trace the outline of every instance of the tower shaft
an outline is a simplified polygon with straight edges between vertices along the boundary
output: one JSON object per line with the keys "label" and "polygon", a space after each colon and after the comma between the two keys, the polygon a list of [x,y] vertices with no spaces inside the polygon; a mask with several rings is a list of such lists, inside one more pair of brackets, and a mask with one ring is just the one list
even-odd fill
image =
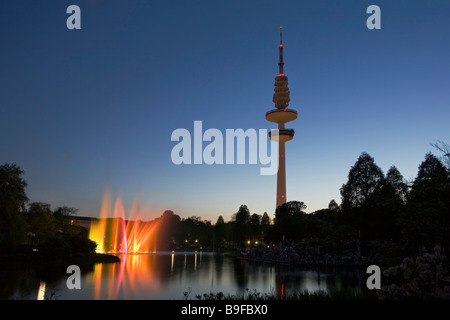
{"label": "tower shaft", "polygon": [[276,208],[277,208],[285,203],[286,203],[286,173],[285,150],[285,141],[279,141],[278,160],[277,186],[276,203]]}

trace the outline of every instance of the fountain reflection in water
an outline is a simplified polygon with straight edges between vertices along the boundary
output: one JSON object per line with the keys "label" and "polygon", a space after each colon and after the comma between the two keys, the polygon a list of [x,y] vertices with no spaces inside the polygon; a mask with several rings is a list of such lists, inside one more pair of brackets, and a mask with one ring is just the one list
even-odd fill
{"label": "fountain reflection in water", "polygon": [[[202,263],[202,252],[176,252],[163,251],[156,253],[130,253],[118,254],[121,262],[112,264],[96,264],[92,273],[87,276],[86,281],[86,288],[92,288],[92,299],[98,300],[137,299],[166,299],[169,291],[171,292],[173,298],[181,298],[184,290],[192,285],[189,282],[194,280],[194,284],[199,281],[208,285],[208,277],[203,273],[197,273]],[[210,260],[207,269],[214,268],[214,263],[213,254],[209,253]],[[187,258],[189,261],[187,270],[183,263]]]}

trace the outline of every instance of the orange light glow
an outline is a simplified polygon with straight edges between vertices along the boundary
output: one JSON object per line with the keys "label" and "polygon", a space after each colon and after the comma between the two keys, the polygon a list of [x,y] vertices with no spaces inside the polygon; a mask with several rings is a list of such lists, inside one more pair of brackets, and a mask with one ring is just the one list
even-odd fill
{"label": "orange light glow", "polygon": [[135,293],[144,290],[151,289],[156,291],[160,290],[161,285],[155,276],[161,268],[157,259],[142,259],[143,254],[119,254],[121,262],[112,264],[96,264],[91,278],[88,280],[93,287],[93,299],[98,300],[116,300],[121,297],[127,299],[136,299]]}
{"label": "orange light glow", "polygon": [[129,220],[126,220],[124,208],[121,195],[118,197],[112,211],[110,188],[106,188],[103,196],[102,205],[100,212],[100,218],[96,221],[91,223],[89,238],[97,244],[97,253],[136,253],[155,252],[157,249],[155,236],[159,224],[159,220],[146,222],[142,221],[141,217],[149,213],[147,208],[140,209],[139,203],[136,199],[130,211]]}

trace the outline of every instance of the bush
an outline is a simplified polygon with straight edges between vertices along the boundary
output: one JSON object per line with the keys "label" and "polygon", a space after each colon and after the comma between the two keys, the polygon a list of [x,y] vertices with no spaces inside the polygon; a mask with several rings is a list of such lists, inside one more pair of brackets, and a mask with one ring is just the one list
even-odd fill
{"label": "bush", "polygon": [[40,246],[39,251],[42,255],[50,256],[59,257],[69,256],[71,253],[71,246],[69,242],[64,238],[60,236],[54,236],[49,238]]}
{"label": "bush", "polygon": [[383,273],[390,281],[390,285],[384,285],[378,292],[378,296],[380,300],[394,300],[415,299],[438,300],[446,300],[450,299],[450,278],[448,264],[445,264],[445,257],[440,255],[426,254],[415,259],[409,257],[404,259],[399,265],[388,268]]}
{"label": "bush", "polygon": [[96,242],[93,241],[87,238],[77,237],[72,237],[70,240],[72,254],[94,254],[97,246]]}
{"label": "bush", "polygon": [[66,237],[59,235],[47,239],[40,247],[39,250],[40,253],[47,256],[60,257],[65,257],[70,256],[75,254],[80,255],[87,255],[95,253],[96,248],[97,244],[93,241],[87,238],[79,237],[81,236]]}

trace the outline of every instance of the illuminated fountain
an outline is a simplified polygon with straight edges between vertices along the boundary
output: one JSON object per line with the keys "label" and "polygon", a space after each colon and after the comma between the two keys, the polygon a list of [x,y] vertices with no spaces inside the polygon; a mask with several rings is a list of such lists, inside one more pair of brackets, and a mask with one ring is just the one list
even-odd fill
{"label": "illuminated fountain", "polygon": [[128,220],[125,219],[125,212],[121,196],[119,196],[115,202],[114,207],[112,207],[112,200],[109,188],[106,188],[103,197],[99,220],[92,222],[89,233],[89,238],[97,243],[97,247],[96,251],[99,253],[135,253],[156,252],[156,234],[160,220],[145,222],[140,219],[148,213],[148,209],[140,207],[138,199],[136,199],[130,211]]}

